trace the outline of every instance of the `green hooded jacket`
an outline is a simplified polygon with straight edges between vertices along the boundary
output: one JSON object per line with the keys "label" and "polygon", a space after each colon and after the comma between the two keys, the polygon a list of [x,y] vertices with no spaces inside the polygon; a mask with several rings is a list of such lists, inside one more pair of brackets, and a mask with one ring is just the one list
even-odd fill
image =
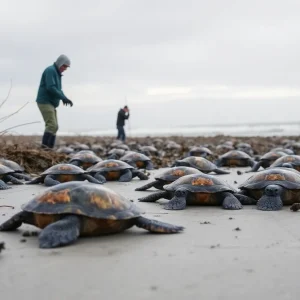
{"label": "green hooded jacket", "polygon": [[38,91],[36,102],[42,104],[50,104],[54,106],[55,108],[59,106],[59,101],[62,100],[66,100],[67,98],[64,94],[62,90],[62,86],[61,79],[62,76],[57,66],[57,63],[54,63],[54,64],[46,68],[43,73],[41,78],[40,85]]}

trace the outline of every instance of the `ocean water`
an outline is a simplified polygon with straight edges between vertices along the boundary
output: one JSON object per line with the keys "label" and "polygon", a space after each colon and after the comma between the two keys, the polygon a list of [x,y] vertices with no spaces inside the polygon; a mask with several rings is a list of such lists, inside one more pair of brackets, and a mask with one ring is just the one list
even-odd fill
{"label": "ocean water", "polygon": [[[228,124],[206,125],[196,125],[179,127],[157,128],[130,128],[125,125],[125,129],[127,136],[137,137],[154,136],[170,136],[174,135],[185,136],[214,136],[218,135],[241,136],[300,136],[300,122],[295,123],[271,123],[241,124]],[[116,135],[117,131],[116,129],[109,129],[103,130],[95,130],[76,132],[59,132],[59,135],[67,135],[71,136],[75,135],[100,136],[112,136]]]}

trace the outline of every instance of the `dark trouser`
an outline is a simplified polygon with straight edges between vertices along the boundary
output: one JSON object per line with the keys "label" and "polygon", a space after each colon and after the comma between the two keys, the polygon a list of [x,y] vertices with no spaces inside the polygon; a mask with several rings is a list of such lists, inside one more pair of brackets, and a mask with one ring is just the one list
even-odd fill
{"label": "dark trouser", "polygon": [[117,126],[118,132],[117,140],[118,139],[119,139],[123,141],[124,142],[126,138],[124,127],[125,126]]}
{"label": "dark trouser", "polygon": [[45,123],[45,128],[43,137],[42,142],[42,148],[53,148],[55,143],[56,135],[58,128],[57,115],[56,110],[54,106],[50,104],[41,104],[37,103],[38,107],[41,113]]}

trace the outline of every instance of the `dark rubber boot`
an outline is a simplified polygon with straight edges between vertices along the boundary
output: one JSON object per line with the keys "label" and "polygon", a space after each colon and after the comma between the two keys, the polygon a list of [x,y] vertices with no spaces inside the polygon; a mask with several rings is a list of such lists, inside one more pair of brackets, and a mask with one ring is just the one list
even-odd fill
{"label": "dark rubber boot", "polygon": [[44,135],[43,135],[41,148],[46,149],[50,146],[48,146],[50,138],[50,137],[52,134],[48,132],[44,132]]}
{"label": "dark rubber boot", "polygon": [[48,142],[48,147],[52,149],[53,148],[54,148],[56,137],[56,135],[50,134],[50,136]]}

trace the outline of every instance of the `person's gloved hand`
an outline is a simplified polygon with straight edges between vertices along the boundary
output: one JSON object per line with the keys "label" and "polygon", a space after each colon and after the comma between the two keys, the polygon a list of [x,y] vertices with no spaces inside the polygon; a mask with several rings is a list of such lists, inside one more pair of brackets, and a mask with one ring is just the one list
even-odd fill
{"label": "person's gloved hand", "polygon": [[66,100],[62,100],[64,105],[67,106],[68,104],[72,107],[73,106],[73,102],[71,100],[67,99]]}

